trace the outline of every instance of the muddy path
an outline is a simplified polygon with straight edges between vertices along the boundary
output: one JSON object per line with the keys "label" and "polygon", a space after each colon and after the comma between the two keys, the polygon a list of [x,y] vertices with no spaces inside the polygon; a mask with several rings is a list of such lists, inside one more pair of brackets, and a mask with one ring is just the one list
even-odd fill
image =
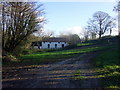
{"label": "muddy path", "polygon": [[[94,58],[96,54],[99,54],[96,52],[92,52],[88,53],[82,54],[77,57],[75,57],[63,60],[63,61],[56,62],[51,64],[43,64],[33,68],[27,68],[16,73],[15,74],[10,71],[12,70],[8,70],[11,72],[11,76],[6,77],[8,76],[4,74],[3,73],[3,77],[2,82],[3,88],[97,88],[101,87],[99,80],[100,79],[94,78],[95,73],[94,66],[92,64],[92,58]],[[75,77],[75,74],[77,70],[81,70],[80,75],[85,77],[85,79],[80,80],[76,80],[72,78]],[[15,70],[16,69],[12,69],[14,73]]]}

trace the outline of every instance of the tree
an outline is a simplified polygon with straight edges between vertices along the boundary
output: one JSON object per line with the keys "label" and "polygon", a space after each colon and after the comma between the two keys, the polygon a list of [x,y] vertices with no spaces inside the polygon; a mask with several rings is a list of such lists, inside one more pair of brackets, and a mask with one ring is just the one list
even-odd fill
{"label": "tree", "polygon": [[5,51],[9,52],[13,52],[16,48],[18,46],[25,40],[26,40],[27,37],[35,32],[39,29],[41,29],[44,21],[44,19],[42,19],[38,18],[40,19],[37,18],[42,16],[44,12],[43,13],[43,9],[41,9],[42,5],[42,4],[27,2],[3,2],[2,4],[1,2],[0,15],[1,21],[0,21],[2,33],[2,47]]}
{"label": "tree", "polygon": [[115,6],[113,10],[118,12],[119,10],[120,12],[120,1],[118,1],[116,6]]}
{"label": "tree", "polygon": [[91,30],[86,27],[87,28],[83,28],[83,32],[79,34],[82,36],[83,41],[86,41],[91,39],[93,39],[91,40],[96,39],[96,33],[95,32]]}
{"label": "tree", "polygon": [[76,34],[70,34],[68,35],[61,35],[60,37],[66,38],[69,44],[71,45],[75,45],[80,42],[80,39],[78,35]]}
{"label": "tree", "polygon": [[43,31],[42,34],[43,39],[45,37],[54,37],[54,31],[50,30],[46,30],[48,31]]}
{"label": "tree", "polygon": [[118,1],[116,6],[114,7],[113,11],[117,12],[118,14],[118,32],[120,37],[120,1]]}
{"label": "tree", "polygon": [[54,37],[54,34],[55,32],[51,30],[39,30],[34,34],[37,36],[41,38],[45,38],[48,37],[46,38]]}
{"label": "tree", "polygon": [[96,39],[96,33],[94,32],[89,33],[91,34],[91,39],[93,39],[91,40]]}
{"label": "tree", "polygon": [[93,14],[93,18],[91,20],[90,18],[88,24],[87,29],[93,33],[94,31],[94,34],[98,34],[99,36],[99,40],[101,38],[104,33],[105,35],[105,32],[110,31],[110,33],[113,31],[111,31],[114,26],[115,28],[115,25],[114,20],[116,19],[114,19],[106,13],[101,11],[99,11]]}

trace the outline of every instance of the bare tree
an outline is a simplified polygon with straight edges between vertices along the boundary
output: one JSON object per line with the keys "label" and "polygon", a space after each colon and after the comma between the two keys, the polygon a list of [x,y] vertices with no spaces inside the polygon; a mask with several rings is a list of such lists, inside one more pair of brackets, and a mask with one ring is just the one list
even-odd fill
{"label": "bare tree", "polygon": [[114,7],[113,11],[117,12],[118,14],[118,32],[120,37],[120,1],[118,1],[116,6]]}
{"label": "bare tree", "polygon": [[50,30],[45,31],[47,30],[43,30],[41,34],[41,35],[43,38],[46,37],[54,37],[54,31]]}
{"label": "bare tree", "polygon": [[27,37],[38,30],[38,28],[42,28],[42,24],[44,21],[43,19],[39,19],[39,21],[37,18],[43,15],[43,9],[41,9],[42,5],[43,4],[38,4],[30,2],[3,2],[5,3],[1,3],[0,13],[0,17],[2,20],[0,21],[2,33],[2,48],[6,51],[10,52],[14,51],[14,50],[22,41],[26,40]]}
{"label": "bare tree", "polygon": [[73,34],[65,35],[61,34],[63,35],[60,35],[60,37],[65,38],[66,38],[66,39],[69,43],[71,45],[76,45],[77,43],[81,43],[79,42],[81,41],[79,36],[77,34]]}
{"label": "bare tree", "polygon": [[120,11],[120,1],[118,1],[116,6],[115,6],[113,10],[116,11]]}
{"label": "bare tree", "polygon": [[101,11],[99,11],[93,14],[93,18],[89,20],[87,28],[89,30],[92,32],[94,32],[94,33],[99,35],[99,40],[105,32],[110,31],[110,34],[112,32],[112,28],[116,26],[115,25],[114,20],[116,19],[114,19],[106,13]]}

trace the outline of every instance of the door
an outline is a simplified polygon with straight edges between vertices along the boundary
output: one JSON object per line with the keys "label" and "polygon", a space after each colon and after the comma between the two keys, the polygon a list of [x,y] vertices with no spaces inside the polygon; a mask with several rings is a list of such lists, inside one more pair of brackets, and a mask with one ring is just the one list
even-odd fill
{"label": "door", "polygon": [[55,44],[55,48],[57,48],[57,44]]}
{"label": "door", "polygon": [[48,44],[48,48],[50,48],[50,44]]}
{"label": "door", "polygon": [[64,44],[62,44],[62,48],[64,48]]}

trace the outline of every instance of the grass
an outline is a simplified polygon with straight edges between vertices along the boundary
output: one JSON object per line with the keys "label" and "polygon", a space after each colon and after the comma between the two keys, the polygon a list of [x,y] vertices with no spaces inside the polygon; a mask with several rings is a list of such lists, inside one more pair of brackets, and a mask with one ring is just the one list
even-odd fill
{"label": "grass", "polygon": [[78,55],[79,54],[86,53],[98,50],[102,49],[102,47],[94,47],[90,48],[80,49],[66,50],[61,51],[47,52],[33,54],[23,55],[20,57],[18,58],[22,60],[22,62],[30,62],[28,61],[41,63],[43,62],[47,62],[51,61],[49,62],[56,61],[58,59],[67,58]]}
{"label": "grass", "polygon": [[[120,88],[120,63],[119,48],[118,43],[115,42],[118,42],[118,38],[116,37],[112,37],[108,39],[110,40],[102,38],[104,39],[100,40],[102,41],[93,40],[80,44],[77,45],[78,47],[81,46],[93,45],[94,44],[102,45],[104,47],[94,47],[94,46],[90,48],[78,49],[62,50],[55,51],[57,50],[50,51],[52,50],[40,51],[38,50],[32,54],[23,55],[19,57],[18,56],[19,61],[14,60],[9,63],[10,65],[17,64],[15,63],[20,64],[22,63],[26,65],[26,64],[36,65],[42,63],[54,62],[63,59],[68,58],[79,55],[85,53],[91,52],[93,51],[104,50],[104,52],[96,56],[93,60],[93,61],[96,66],[96,73],[95,77],[101,79],[101,84],[103,84],[103,87],[110,88]],[[86,78],[86,77],[81,75],[81,72],[82,71],[78,70],[74,74],[72,78],[73,79],[78,80],[82,80]],[[112,46],[109,46],[105,47],[104,44],[107,44]],[[10,58],[15,58],[11,56],[10,56]]]}
{"label": "grass", "polygon": [[[93,51],[101,50],[105,47],[94,47],[94,46],[90,48],[78,49],[80,48],[75,49],[61,50],[56,51],[58,50],[47,50],[43,51],[39,50],[41,51],[37,50],[32,52],[32,54],[28,54],[22,55],[18,57],[17,58],[16,56],[17,60],[12,60],[9,62],[7,62],[3,63],[3,66],[10,66],[21,65],[25,64],[23,65],[37,65],[43,63],[50,63],[65,59],[66,58],[74,57],[84,53],[92,52]],[[84,45],[89,45],[87,44],[81,44]]]}
{"label": "grass", "polygon": [[99,54],[101,55],[96,56],[96,58],[94,58],[94,63],[95,63],[97,67],[96,72],[97,70],[97,78],[101,78],[101,83],[102,83],[104,87],[109,88],[120,88],[120,60],[119,53],[119,49],[112,49],[110,48],[109,50],[105,51],[106,52]]}
{"label": "grass", "polygon": [[[103,87],[108,88],[119,88],[120,90],[120,61],[119,50],[119,46],[118,46],[114,44],[115,45],[112,45],[106,48],[109,48],[107,49],[104,48],[104,52],[101,53],[94,58],[93,61],[96,66],[94,79],[95,78],[100,78],[101,82],[101,85],[102,83]],[[77,80],[82,80],[88,78],[86,77],[81,75],[81,71],[79,70],[77,70],[76,73],[75,72],[72,78],[72,79]]]}
{"label": "grass", "polygon": [[93,43],[81,43],[77,44],[78,48],[80,46],[84,46],[93,45]]}
{"label": "grass", "polygon": [[96,45],[94,44],[98,45],[111,44],[118,44],[119,42],[120,37],[118,36],[105,36],[100,39],[102,40],[97,39],[93,40],[89,40],[84,43],[90,43]]}
{"label": "grass", "polygon": [[100,54],[100,55],[96,57],[96,61],[95,61],[97,66],[102,66],[103,67],[109,65],[118,65],[120,63],[119,58],[119,51],[117,50],[112,50],[110,51],[105,51],[105,52]]}
{"label": "grass", "polygon": [[[107,47],[102,47],[98,46],[100,47],[94,47],[94,46],[90,48],[78,49],[80,48],[75,49],[61,50],[55,51],[57,50],[55,50],[50,51],[52,50],[45,51],[47,50],[43,51],[38,52],[40,51],[38,50],[35,51],[37,52],[34,52],[31,54],[22,55],[16,58],[19,60],[15,61],[13,59],[13,61],[5,63],[3,63],[3,66],[7,66],[10,65],[8,66],[14,65],[12,66],[17,65],[23,64],[28,65],[37,65],[43,63],[50,63],[65,59],[65,58],[69,58],[74,56],[74,57],[84,53],[86,53],[94,51],[102,50],[106,48],[109,48]],[[92,43],[86,43],[81,45],[85,46],[83,45],[89,45]]]}
{"label": "grass", "polygon": [[85,76],[81,76],[81,70],[79,69],[78,71],[77,69],[75,73],[74,73],[72,78],[70,79],[78,80],[82,80],[86,78]]}

